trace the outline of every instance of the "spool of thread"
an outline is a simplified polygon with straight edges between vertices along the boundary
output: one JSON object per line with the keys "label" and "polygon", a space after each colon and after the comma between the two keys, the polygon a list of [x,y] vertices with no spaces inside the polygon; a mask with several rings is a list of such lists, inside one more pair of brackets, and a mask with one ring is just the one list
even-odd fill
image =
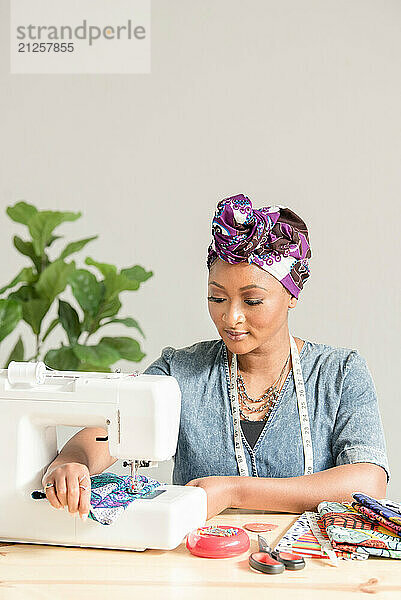
{"label": "spool of thread", "polygon": [[45,383],[46,375],[46,366],[44,362],[21,362],[11,361],[7,369],[8,380],[11,385],[22,384],[33,386],[43,384]]}

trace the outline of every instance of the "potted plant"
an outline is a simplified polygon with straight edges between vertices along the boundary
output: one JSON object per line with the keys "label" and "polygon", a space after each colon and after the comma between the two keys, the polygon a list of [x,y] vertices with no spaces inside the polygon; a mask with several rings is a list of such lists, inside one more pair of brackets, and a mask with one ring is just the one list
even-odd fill
{"label": "potted plant", "polygon": [[[14,247],[31,261],[9,283],[0,289],[0,342],[13,331],[22,319],[29,325],[35,338],[35,350],[32,356],[26,357],[21,335],[10,353],[5,366],[12,360],[43,360],[50,367],[61,370],[96,371],[109,371],[120,358],[139,363],[145,356],[138,341],[131,336],[103,337],[94,344],[92,337],[109,324],[116,323],[129,328],[133,328],[144,337],[143,331],[136,320],[129,316],[121,316],[121,305],[120,294],[124,291],[135,291],[154,274],[137,265],[118,270],[114,264],[98,262],[87,256],[84,263],[93,269],[77,268],[75,261],[70,258],[99,236],[94,236],[71,242],[64,246],[54,260],[50,259],[48,249],[54,244],[60,244],[61,236],[53,233],[63,223],[76,220],[81,216],[81,212],[68,212],[41,210],[25,202],[19,202],[7,208],[7,214],[15,222],[26,226],[30,237],[25,240],[15,234],[13,241]],[[57,326],[64,330],[65,338],[58,347],[50,349],[44,354],[44,342]],[[57,316],[45,327],[46,317],[57,305]],[[70,288],[73,302],[64,297]]]}

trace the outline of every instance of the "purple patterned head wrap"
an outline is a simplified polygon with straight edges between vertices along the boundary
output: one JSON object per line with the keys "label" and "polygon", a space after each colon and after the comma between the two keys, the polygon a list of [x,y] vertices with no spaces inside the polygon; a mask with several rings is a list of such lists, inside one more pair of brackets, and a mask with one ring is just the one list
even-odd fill
{"label": "purple patterned head wrap", "polygon": [[209,269],[214,261],[219,258],[231,264],[236,264],[242,262],[254,263],[275,277],[293,296],[298,297],[304,283],[309,276],[309,267],[308,260],[311,256],[307,227],[300,217],[288,208],[280,206],[271,206],[253,210],[251,201],[245,196],[241,194],[219,201],[212,223],[212,234],[213,238],[208,250],[207,264]]}

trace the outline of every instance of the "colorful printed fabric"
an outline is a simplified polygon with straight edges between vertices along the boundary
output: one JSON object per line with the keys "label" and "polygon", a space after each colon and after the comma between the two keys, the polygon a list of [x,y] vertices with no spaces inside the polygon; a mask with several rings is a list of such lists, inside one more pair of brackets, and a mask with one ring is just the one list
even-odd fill
{"label": "colorful printed fabric", "polygon": [[297,299],[306,279],[309,277],[309,264],[308,260],[311,256],[307,227],[300,217],[288,208],[280,206],[271,206],[253,210],[251,201],[245,196],[241,194],[223,200],[218,204],[212,223],[212,241],[208,249],[208,257],[207,262],[209,270],[214,261],[218,258],[232,264],[243,262],[254,263],[274,276]]}
{"label": "colorful printed fabric", "polygon": [[399,536],[401,536],[401,515],[390,508],[385,506],[377,500],[361,493],[354,493],[353,498],[357,501],[351,504],[354,509],[368,517],[372,521],[380,524],[394,532]]}
{"label": "colorful printed fabric", "polygon": [[327,554],[322,551],[321,546],[317,539],[312,532],[306,515],[302,514],[284,535],[274,549],[281,552],[293,552],[306,557],[323,558],[327,558]]}
{"label": "colorful printed fabric", "polygon": [[[137,475],[137,480],[142,485],[134,494],[131,488],[132,480],[130,476],[119,476],[113,473],[106,472],[98,475],[91,476],[91,493],[89,518],[103,525],[112,525],[124,511],[133,501],[153,492],[156,487],[160,486],[160,482],[155,480],[141,475]],[[31,495],[33,499],[46,499],[46,495],[43,491],[36,490]]]}
{"label": "colorful printed fabric", "polygon": [[106,472],[99,475],[91,476],[91,509],[88,517],[104,525],[110,525],[115,522],[128,506],[135,500],[142,497],[151,492],[161,484],[157,481],[142,475],[137,475],[137,480],[141,482],[142,488],[134,493],[131,490],[131,484],[132,480],[130,476],[119,476],[115,474]]}
{"label": "colorful printed fabric", "polygon": [[380,524],[385,528],[391,531],[400,537],[401,531],[401,526],[392,523],[379,514],[374,511],[373,510],[355,502],[351,505],[356,511],[362,514],[370,520],[371,522]]}
{"label": "colorful printed fabric", "polygon": [[401,539],[396,535],[387,529],[378,524],[371,522],[368,518],[354,510],[351,505],[332,502],[323,502],[318,505],[318,510],[332,545],[335,549],[391,558],[401,559]]}
{"label": "colorful printed fabric", "polygon": [[396,514],[401,516],[401,503],[399,503],[386,499],[381,499],[380,502],[384,507],[389,508],[396,513]]}
{"label": "colorful printed fabric", "polygon": [[[304,512],[295,522],[280,540],[275,549],[281,552],[293,552],[304,557],[317,558],[321,558],[328,559],[327,553],[323,551],[321,545],[311,530],[308,519]],[[358,554],[353,551],[349,552],[345,552],[335,549],[336,558],[347,559],[363,559],[368,558],[368,556]],[[319,518],[317,522],[322,535],[325,540],[330,540],[324,526],[322,520]]]}

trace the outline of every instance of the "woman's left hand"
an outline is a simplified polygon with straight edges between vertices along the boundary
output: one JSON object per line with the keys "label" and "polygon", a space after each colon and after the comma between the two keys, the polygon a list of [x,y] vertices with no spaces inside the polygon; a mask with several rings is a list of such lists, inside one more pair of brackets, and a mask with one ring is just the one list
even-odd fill
{"label": "woman's left hand", "polygon": [[201,487],[206,491],[207,497],[207,520],[214,516],[233,505],[233,501],[235,488],[235,483],[236,477],[222,476],[211,476],[192,480],[185,485],[196,487]]}

